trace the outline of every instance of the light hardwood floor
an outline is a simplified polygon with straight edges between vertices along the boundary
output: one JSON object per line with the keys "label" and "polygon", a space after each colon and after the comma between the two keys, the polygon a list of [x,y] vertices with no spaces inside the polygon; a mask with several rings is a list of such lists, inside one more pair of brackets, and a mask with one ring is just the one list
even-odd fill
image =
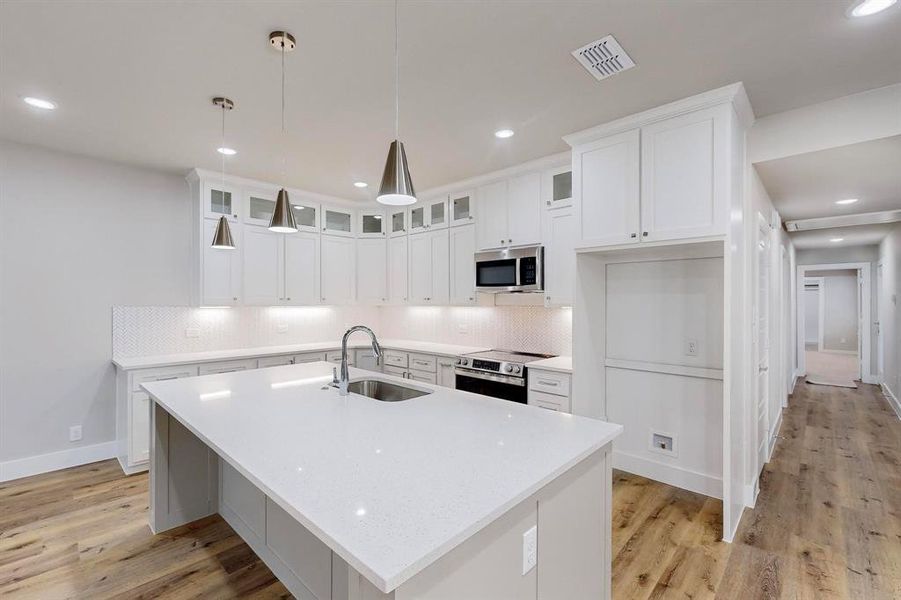
{"label": "light hardwood floor", "polygon": [[[779,445],[763,475],[757,507],[746,512],[734,544],[720,543],[721,502],[618,471],[614,479],[613,550],[614,598],[901,598],[901,424],[873,385],[850,389],[800,384],[785,414]],[[156,537],[147,528],[147,476],[124,477],[115,461],[107,461],[0,485],[0,597],[39,599],[74,598],[289,598],[285,589],[220,518],[214,517]],[[561,600],[578,599],[561,591]]]}

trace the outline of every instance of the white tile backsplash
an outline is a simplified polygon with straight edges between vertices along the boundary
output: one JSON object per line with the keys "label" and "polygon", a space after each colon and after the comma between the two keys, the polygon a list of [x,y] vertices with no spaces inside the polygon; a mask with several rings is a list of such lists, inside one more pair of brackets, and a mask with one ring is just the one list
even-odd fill
{"label": "white tile backsplash", "polygon": [[120,358],[338,340],[347,328],[356,324],[364,324],[373,328],[380,337],[511,349],[567,355],[571,354],[572,338],[571,309],[534,307],[378,307],[362,306],[201,308],[177,306],[115,306],[112,311],[113,355]]}

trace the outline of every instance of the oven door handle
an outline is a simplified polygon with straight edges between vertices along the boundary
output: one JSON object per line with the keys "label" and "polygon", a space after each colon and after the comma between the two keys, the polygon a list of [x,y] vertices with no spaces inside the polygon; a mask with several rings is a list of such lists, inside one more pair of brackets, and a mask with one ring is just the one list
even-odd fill
{"label": "oven door handle", "polygon": [[461,368],[457,367],[454,374],[469,377],[513,385],[521,387],[525,386],[525,378],[502,375],[479,371]]}
{"label": "oven door handle", "polygon": [[514,258],[515,278],[515,286],[518,287],[522,286],[521,279],[521,258]]}

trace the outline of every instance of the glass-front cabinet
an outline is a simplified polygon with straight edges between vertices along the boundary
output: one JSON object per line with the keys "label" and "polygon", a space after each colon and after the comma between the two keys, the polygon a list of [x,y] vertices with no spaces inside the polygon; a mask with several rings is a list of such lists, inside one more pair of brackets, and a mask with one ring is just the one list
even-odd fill
{"label": "glass-front cabinet", "polygon": [[354,210],[336,207],[322,206],[322,216],[323,220],[321,229],[322,233],[333,235],[348,237],[353,237],[354,233],[353,220],[354,222]]}
{"label": "glass-front cabinet", "polygon": [[447,196],[441,196],[423,200],[409,209],[410,221],[410,233],[419,233],[427,230],[444,228],[448,226]]}
{"label": "glass-front cabinet", "polygon": [[546,207],[551,209],[572,206],[572,167],[568,163],[567,165],[546,171],[542,179],[542,194]]}
{"label": "glass-front cabinet", "polygon": [[389,210],[388,215],[389,220],[388,231],[390,237],[396,237],[406,235],[407,233],[408,212],[406,208],[394,208]]}
{"label": "glass-front cabinet", "polygon": [[[245,191],[245,198],[244,221],[249,224],[258,225],[268,227],[275,209],[277,194],[277,190],[250,189]],[[309,202],[298,193],[289,190],[289,199],[298,229],[301,231],[318,232],[318,218],[319,208],[317,204]]]}
{"label": "glass-front cabinet", "polygon": [[410,208],[409,211],[410,229],[410,233],[416,233],[424,231],[427,229],[428,222],[427,207],[424,203]]}
{"label": "glass-front cabinet", "polygon": [[298,230],[310,232],[318,232],[320,209],[319,205],[306,199],[300,194],[289,192],[289,200]]}
{"label": "glass-front cabinet", "polygon": [[378,238],[385,237],[386,233],[385,220],[385,212],[379,209],[363,209],[359,211],[359,229],[358,237],[363,238]]}
{"label": "glass-front cabinet", "polygon": [[222,185],[221,183],[213,181],[205,181],[203,185],[204,211],[205,218],[218,219],[224,215],[229,221],[237,222],[239,214],[239,204],[241,196],[239,189],[228,184]]}
{"label": "glass-front cabinet", "polygon": [[474,211],[473,192],[469,190],[455,193],[449,194],[450,225],[455,226],[464,225],[473,223]]}

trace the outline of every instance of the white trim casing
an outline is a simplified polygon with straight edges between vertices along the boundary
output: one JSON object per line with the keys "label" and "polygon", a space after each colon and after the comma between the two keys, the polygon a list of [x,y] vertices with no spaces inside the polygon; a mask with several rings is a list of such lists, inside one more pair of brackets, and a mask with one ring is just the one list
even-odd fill
{"label": "white trim casing", "polygon": [[880,383],[880,386],[884,395],[900,420],[901,418],[901,403],[899,400],[884,383]]}
{"label": "white trim casing", "polygon": [[0,482],[12,480],[83,465],[116,457],[118,444],[115,440],[46,454],[16,459],[0,463]]}

